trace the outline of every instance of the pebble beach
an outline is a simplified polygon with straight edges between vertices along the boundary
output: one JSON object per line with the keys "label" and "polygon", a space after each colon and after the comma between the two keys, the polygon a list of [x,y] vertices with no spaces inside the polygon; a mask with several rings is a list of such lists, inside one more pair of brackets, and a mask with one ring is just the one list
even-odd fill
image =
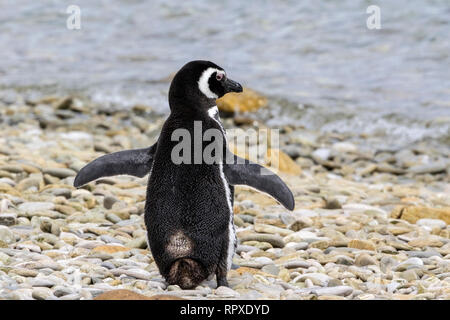
{"label": "pebble beach", "polygon": [[[146,105],[136,105],[126,111],[110,111],[95,107],[90,102],[71,97],[50,96],[37,99],[22,98],[0,102],[0,299],[70,300],[111,298],[156,299],[263,299],[298,300],[450,299],[450,169],[448,144],[425,138],[399,148],[369,148],[358,142],[373,139],[344,133],[320,132],[292,125],[280,127],[280,137],[278,173],[291,189],[295,198],[295,210],[290,212],[268,196],[244,186],[235,188],[234,221],[239,242],[228,279],[230,287],[217,287],[214,277],[192,290],[182,290],[177,286],[167,284],[159,273],[147,245],[145,224],[143,219],[147,178],[124,176],[102,178],[79,189],[73,187],[74,176],[88,162],[106,153],[149,146],[156,141],[165,118]],[[267,124],[254,115],[272,106],[259,96],[264,105],[259,109],[222,118],[225,128],[265,128]],[[226,102],[220,108],[226,110]]]}

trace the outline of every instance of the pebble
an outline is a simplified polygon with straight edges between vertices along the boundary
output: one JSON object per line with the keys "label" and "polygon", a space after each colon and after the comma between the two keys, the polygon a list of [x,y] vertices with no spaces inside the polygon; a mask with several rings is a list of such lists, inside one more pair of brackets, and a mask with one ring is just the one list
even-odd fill
{"label": "pebble", "polygon": [[17,189],[21,191],[24,191],[34,187],[37,190],[39,190],[41,186],[43,180],[42,177],[29,177],[19,181],[21,182],[17,185]]}
{"label": "pebble", "polygon": [[347,296],[353,293],[353,288],[349,286],[333,286],[335,287],[330,287],[313,289],[311,292],[319,296],[327,295],[334,296]]}
{"label": "pebble", "polygon": [[11,225],[15,225],[17,222],[17,214],[15,213],[1,213],[0,216],[0,225],[11,226]]}
{"label": "pebble", "polygon": [[370,241],[354,239],[349,242],[348,245],[349,248],[354,248],[358,249],[375,251],[376,249],[375,245]]}
{"label": "pebble", "polygon": [[297,242],[299,243],[293,242],[289,242],[291,243],[287,243],[286,246],[288,248],[292,248],[292,249],[297,251],[300,250],[304,250],[308,248],[309,246],[310,245],[306,242]]}
{"label": "pebble", "polygon": [[25,202],[27,203],[23,203],[18,206],[19,211],[31,213],[34,213],[40,211],[53,210],[55,207],[54,203],[48,202]]}
{"label": "pebble", "polygon": [[76,171],[66,168],[47,168],[43,170],[43,173],[48,174],[55,177],[63,179],[71,176],[75,176],[76,175]]}
{"label": "pebble", "polygon": [[280,271],[280,268],[277,266],[273,264],[273,262],[266,265],[261,268],[261,271],[265,272],[269,274],[278,275]]}
{"label": "pebble", "polygon": [[414,166],[409,168],[409,172],[416,174],[437,173],[445,171],[449,166],[450,165],[446,162],[442,161],[442,162],[427,164]]}
{"label": "pebble", "polygon": [[115,275],[118,276],[124,274],[128,276],[133,277],[137,279],[147,280],[151,280],[152,277],[150,273],[144,270],[140,269],[122,269],[118,268],[120,269],[111,269],[110,272]]}
{"label": "pebble", "polygon": [[311,218],[307,217],[299,217],[301,218],[297,218],[289,227],[291,230],[295,231],[299,231],[302,229],[311,227],[313,225],[313,221]]}
{"label": "pebble", "polygon": [[346,142],[337,142],[332,145],[332,149],[343,153],[352,153],[357,152],[357,148],[354,144]]}
{"label": "pebble", "polygon": [[331,150],[324,148],[318,148],[320,149],[316,149],[312,154],[312,156],[314,159],[318,159],[324,161],[325,161],[329,159],[331,155]]}
{"label": "pebble", "polygon": [[332,279],[331,277],[325,274],[319,273],[307,273],[305,274],[300,276],[293,280],[294,282],[309,279],[316,285],[323,287],[323,286],[327,286],[328,282]]}
{"label": "pebble", "polygon": [[397,266],[395,269],[395,271],[404,271],[410,268],[419,267],[423,266],[424,265],[423,261],[419,258],[415,257],[413,257],[404,261],[397,265]]}
{"label": "pebble", "polygon": [[109,209],[111,209],[113,206],[118,200],[116,197],[110,196],[105,196],[104,201],[103,199],[103,204],[104,208]]}
{"label": "pebble", "polygon": [[100,239],[106,243],[114,243],[123,244],[123,241],[117,239],[108,235],[103,235],[99,237],[101,238]]}
{"label": "pebble", "polygon": [[45,300],[50,298],[53,297],[53,293],[49,288],[41,287],[37,287],[39,288],[34,288],[32,292],[32,297],[37,300]]}
{"label": "pebble", "polygon": [[403,271],[400,275],[400,277],[408,281],[409,282],[420,279],[419,278],[419,277],[414,269],[410,269],[410,270]]}
{"label": "pebble", "polygon": [[54,261],[45,259],[45,260],[27,262],[23,262],[15,266],[17,267],[33,269],[45,269],[47,268],[52,270],[59,271],[63,269],[63,266]]}
{"label": "pebble", "polygon": [[240,295],[239,293],[232,289],[224,286],[220,286],[215,290],[215,294],[218,296],[225,297],[239,297]]}
{"label": "pebble", "polygon": [[1,225],[0,226],[0,241],[1,241],[6,244],[9,244],[14,242],[15,241],[15,237],[13,233],[8,227]]}
{"label": "pebble", "polygon": [[269,243],[273,246],[277,248],[283,248],[285,245],[285,243],[281,237],[277,235],[269,234],[258,234],[254,233],[256,234],[251,234],[243,236],[240,240],[242,241],[240,242],[251,241],[267,242]]}
{"label": "pebble", "polygon": [[57,297],[67,296],[68,295],[73,294],[73,290],[71,288],[63,286],[55,286],[53,289],[53,294]]}
{"label": "pebble", "polygon": [[423,251],[407,251],[406,254],[411,257],[424,258],[429,258],[434,256],[441,257],[442,257],[442,255],[434,249],[428,248],[427,250]]}
{"label": "pebble", "polygon": [[246,267],[251,268],[260,269],[265,266],[269,264],[273,264],[273,262],[270,258],[264,257],[260,257],[250,260],[240,260],[236,261],[237,264],[242,267]]}
{"label": "pebble", "polygon": [[353,259],[345,255],[338,255],[340,256],[336,256],[336,259],[335,263],[337,264],[346,265],[352,265],[356,262]]}
{"label": "pebble", "polygon": [[[177,286],[168,285],[159,273],[155,261],[147,247],[144,213],[147,178],[137,178],[128,176],[106,177],[77,190],[73,186],[74,175],[91,159],[98,157],[98,151],[111,152],[152,145],[159,134],[162,118],[150,124],[145,117],[133,112],[129,115],[112,111],[99,115],[88,103],[79,108],[72,97],[35,101],[32,106],[19,102],[0,106],[1,113],[0,136],[8,137],[7,150],[0,149],[0,290],[0,299],[49,299],[69,300],[92,299],[101,293],[117,289],[126,289],[146,295],[165,294],[192,299],[350,299],[450,299],[447,291],[449,275],[450,244],[448,184],[446,180],[448,154],[431,139],[416,142],[405,147],[374,149],[365,142],[373,138],[369,133],[363,137],[335,132],[316,132],[291,125],[281,133],[281,148],[294,158],[294,165],[303,164],[301,173],[280,173],[281,178],[289,185],[295,197],[296,209],[289,212],[273,199],[245,187],[236,186],[234,207],[237,237],[239,242],[233,265],[228,274],[229,287],[218,287],[213,276],[193,290],[182,290]],[[225,127],[236,126],[232,119],[223,119]],[[20,135],[8,122],[20,123]],[[29,118],[13,118],[27,113]]]}
{"label": "pebble", "polygon": [[447,225],[445,221],[438,219],[430,219],[422,218],[417,221],[416,224],[420,226],[425,226],[430,228],[431,229],[438,228],[442,229],[446,228]]}
{"label": "pebble", "polygon": [[147,236],[141,236],[141,237],[134,239],[126,243],[126,246],[130,248],[135,248],[146,249],[148,244],[147,241]]}
{"label": "pebble", "polygon": [[23,168],[21,166],[17,165],[2,165],[1,167],[0,165],[0,170],[1,170],[13,173],[19,173],[23,172]]}
{"label": "pebble", "polygon": [[287,269],[302,268],[308,268],[311,266],[308,262],[301,260],[292,260],[294,261],[289,261],[284,264],[283,267]]}
{"label": "pebble", "polygon": [[428,235],[428,236],[416,238],[408,242],[408,246],[409,245],[413,247],[421,247],[419,248],[428,247],[439,247],[443,246],[444,243],[440,240],[440,238],[436,236]]}
{"label": "pebble", "polygon": [[361,254],[357,256],[355,260],[355,265],[360,266],[376,265],[377,263],[376,259],[372,258],[370,255],[366,254]]}
{"label": "pebble", "polygon": [[28,281],[28,283],[33,287],[46,287],[50,288],[56,285],[55,281],[53,281],[47,278],[34,278]]}
{"label": "pebble", "polygon": [[389,256],[385,256],[381,258],[380,263],[380,267],[382,271],[383,272],[385,273],[392,269],[400,263],[395,259]]}
{"label": "pebble", "polygon": [[289,235],[283,238],[283,239],[285,243],[294,242],[305,242],[310,243],[321,240],[325,240],[323,238],[319,237],[314,233],[309,231],[302,230],[297,232],[296,232]]}

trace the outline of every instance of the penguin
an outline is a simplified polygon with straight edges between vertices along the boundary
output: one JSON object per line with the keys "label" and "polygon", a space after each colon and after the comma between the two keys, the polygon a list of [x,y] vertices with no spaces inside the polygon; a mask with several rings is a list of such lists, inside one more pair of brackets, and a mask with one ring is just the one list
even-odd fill
{"label": "penguin", "polygon": [[[228,286],[227,274],[230,269],[237,244],[233,218],[234,185],[247,185],[272,196],[289,210],[293,210],[295,205],[292,193],[285,183],[275,174],[267,174],[267,169],[255,163],[232,154],[227,148],[225,131],[221,122],[215,100],[230,92],[242,92],[242,86],[228,77],[224,69],[210,61],[196,60],[186,64],[175,74],[169,89],[169,99],[170,113],[163,126],[159,138],[155,144],[147,148],[122,151],[105,155],[89,163],[79,171],[74,181],[74,186],[78,188],[101,177],[124,174],[141,177],[149,174],[147,187],[144,219],[147,230],[149,248],[161,274],[169,284],[177,284],[183,289],[194,288],[204,280],[216,275],[217,286]],[[179,142],[173,138],[174,132],[180,129],[194,137],[196,125],[201,124],[202,135],[209,129],[216,129],[220,134],[215,142],[220,143],[223,153],[217,152],[220,161],[209,163],[196,161],[196,151],[184,158],[191,161],[180,162],[173,161],[173,152]],[[201,152],[206,148],[209,142],[200,142]],[[195,150],[196,139],[191,139],[190,146]]]}

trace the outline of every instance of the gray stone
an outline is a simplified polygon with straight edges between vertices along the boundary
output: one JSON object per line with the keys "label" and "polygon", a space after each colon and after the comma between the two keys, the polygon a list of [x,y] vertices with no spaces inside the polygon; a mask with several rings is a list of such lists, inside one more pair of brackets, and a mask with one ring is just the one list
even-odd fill
{"label": "gray stone", "polygon": [[131,240],[126,244],[126,246],[131,248],[146,249],[148,244],[147,243],[147,237],[145,236],[141,236],[141,237]]}
{"label": "gray stone", "polygon": [[320,149],[316,149],[312,154],[312,157],[315,159],[323,161],[325,161],[329,159],[331,155],[331,153],[330,149],[322,148],[318,148]]}
{"label": "gray stone", "polygon": [[309,243],[307,242],[300,242],[298,243],[292,242],[286,244],[286,247],[291,248],[295,250],[305,250],[309,247]]}
{"label": "gray stone", "polygon": [[19,165],[2,165],[1,167],[0,165],[0,170],[7,171],[13,173],[20,173],[24,171],[24,169]]}
{"label": "gray stone", "polygon": [[60,297],[65,296],[71,294],[73,294],[73,290],[71,288],[64,286],[55,286],[53,289],[53,293],[56,297]]}
{"label": "gray stone", "polygon": [[48,168],[43,170],[44,173],[56,177],[63,179],[71,176],[75,176],[76,175],[76,171],[66,168]]}
{"label": "gray stone", "polygon": [[282,151],[283,151],[292,158],[295,159],[300,156],[301,152],[301,146],[299,145],[294,144],[290,144],[282,147]]}
{"label": "gray stone", "polygon": [[334,279],[330,279],[327,285],[327,287],[331,287],[342,286],[343,284],[341,280],[333,278]]}
{"label": "gray stone", "polygon": [[294,231],[298,231],[304,228],[308,228],[312,226],[314,222],[313,221],[312,219],[306,216],[304,217],[298,217],[289,227],[290,229]]}
{"label": "gray stone", "polygon": [[108,235],[103,235],[99,238],[106,243],[114,243],[123,244],[123,241],[120,240]]}
{"label": "gray stone", "polygon": [[301,230],[286,236],[283,239],[285,243],[294,242],[304,242],[311,243],[322,240],[329,240],[329,238],[323,237],[319,237],[314,233],[309,231],[303,230]]}
{"label": "gray stone", "polygon": [[325,274],[319,273],[307,273],[300,276],[299,276],[297,280],[301,281],[304,280],[309,279],[316,285],[323,286],[327,286],[328,282],[333,278]]}
{"label": "gray stone", "polygon": [[72,190],[67,188],[51,188],[53,189],[48,189],[48,192],[54,196],[61,196],[67,198],[65,199],[70,199],[72,194]]}
{"label": "gray stone", "polygon": [[332,210],[337,209],[341,209],[342,207],[342,206],[338,199],[334,198],[329,198],[331,199],[326,199],[326,201],[325,208],[328,209]]}
{"label": "gray stone", "polygon": [[352,265],[354,262],[355,261],[351,258],[345,255],[338,255],[340,256],[336,256],[336,260],[335,262],[336,264],[347,265]]}
{"label": "gray stone", "polygon": [[283,287],[277,284],[256,283],[251,286],[252,288],[257,290],[262,293],[263,293],[266,298],[275,299],[280,299],[280,294],[284,291]]}
{"label": "gray stone", "polygon": [[422,251],[406,251],[405,253],[410,257],[425,258],[429,258],[433,256],[443,257],[442,256],[439,252],[431,248],[426,249],[428,250]]}
{"label": "gray stone", "polygon": [[232,289],[224,286],[220,286],[215,290],[215,294],[218,296],[225,297],[239,297],[240,295],[239,293]]}
{"label": "gray stone", "polygon": [[380,263],[380,267],[381,271],[385,273],[389,270],[391,270],[396,266],[397,266],[399,262],[395,259],[389,256],[385,256],[381,258]]}
{"label": "gray stone", "polygon": [[274,264],[269,264],[262,267],[261,271],[277,276],[279,274],[280,268]]}
{"label": "gray stone", "polygon": [[48,288],[44,287],[36,287],[38,288],[34,288],[32,292],[32,297],[37,300],[45,300],[52,297],[53,295],[52,291]]}
{"label": "gray stone", "polygon": [[112,196],[105,196],[103,202],[103,204],[104,208],[109,209],[113,208],[111,207],[119,200],[116,197]]}
{"label": "gray stone", "polygon": [[239,244],[236,249],[236,253],[240,254],[241,252],[245,252],[258,251],[259,249],[253,246],[247,245],[245,245]]}
{"label": "gray stone", "polygon": [[0,225],[11,226],[11,225],[15,225],[17,222],[17,214],[15,213],[0,213]]}
{"label": "gray stone", "polygon": [[415,270],[413,269],[411,269],[401,272],[400,277],[408,281],[409,282],[420,279],[419,278],[419,277]]}
{"label": "gray stone", "polygon": [[[273,262],[271,259],[267,258],[268,260],[263,259],[265,260],[259,259],[261,260],[251,259],[252,260],[237,259],[236,263],[242,267],[246,267],[260,269],[265,266],[269,264],[273,264]],[[261,258],[265,258],[266,257],[259,257]]]}
{"label": "gray stone", "polygon": [[353,288],[349,286],[333,286],[335,287],[330,287],[313,289],[311,292],[319,296],[324,295],[344,296],[347,296],[353,293]]}
{"label": "gray stone", "polygon": [[242,241],[240,242],[251,241],[267,242],[269,243],[273,246],[279,248],[283,248],[285,245],[285,243],[281,237],[277,235],[271,234],[260,234],[254,233],[256,234],[251,234],[243,236],[240,240]]}
{"label": "gray stone", "polygon": [[22,288],[13,291],[7,294],[6,298],[8,299],[15,300],[31,300],[33,299],[32,294],[33,290],[31,289],[26,288]]}
{"label": "gray stone", "polygon": [[53,203],[49,202],[25,202],[27,203],[23,203],[18,206],[18,209],[23,212],[32,213],[36,212],[41,211],[53,210],[55,206]]}
{"label": "gray stone", "polygon": [[43,269],[48,268],[52,270],[59,271],[63,269],[63,267],[59,264],[49,259],[50,260],[33,261],[23,262],[15,266],[17,266],[17,267],[33,269]]}
{"label": "gray stone", "polygon": [[15,237],[13,233],[8,227],[1,225],[0,226],[0,241],[5,242],[3,243],[9,244],[15,242]]}
{"label": "gray stone", "polygon": [[27,282],[33,287],[46,287],[50,288],[56,285],[57,283],[54,281],[47,278],[33,278],[35,279],[31,279]]}
{"label": "gray stone", "polygon": [[449,165],[447,162],[441,161],[443,162],[439,162],[428,164],[426,164],[414,166],[409,168],[409,172],[416,174],[435,173],[443,172],[446,171]]}
{"label": "gray stone", "polygon": [[105,218],[109,221],[115,224],[116,224],[122,221],[122,219],[115,214],[113,213],[108,212],[110,213],[106,213]]}
{"label": "gray stone", "polygon": [[364,253],[363,253],[359,255],[358,255],[355,260],[355,265],[360,266],[376,265],[377,263],[376,259],[375,259],[368,254]]}
{"label": "gray stone", "polygon": [[60,300],[80,300],[81,298],[80,294],[76,293],[71,293],[73,294],[68,294],[60,297]]}
{"label": "gray stone", "polygon": [[337,142],[332,145],[332,149],[339,152],[344,153],[353,153],[358,151],[357,147],[353,144],[348,142]]}
{"label": "gray stone", "polygon": [[140,269],[126,269],[118,268],[116,269],[111,269],[110,271],[113,275],[118,276],[124,274],[131,277],[138,279],[146,280],[150,280],[152,277],[150,273],[144,270]]}
{"label": "gray stone", "polygon": [[2,252],[0,252],[0,265],[4,265],[8,262],[10,258],[9,255],[6,254]]}
{"label": "gray stone", "polygon": [[432,219],[422,218],[424,219],[420,219],[415,223],[420,226],[424,226],[428,227],[432,229],[437,228],[443,229],[446,228],[447,225],[445,221],[438,219]]}
{"label": "gray stone", "polygon": [[284,263],[283,267],[287,269],[302,268],[308,268],[312,265],[311,264],[303,260],[298,260],[287,261],[286,263]]}
{"label": "gray stone", "polygon": [[421,267],[425,264],[423,262],[420,258],[414,257],[413,257],[404,261],[398,265],[397,266],[395,269],[395,271],[404,271],[411,268]]}

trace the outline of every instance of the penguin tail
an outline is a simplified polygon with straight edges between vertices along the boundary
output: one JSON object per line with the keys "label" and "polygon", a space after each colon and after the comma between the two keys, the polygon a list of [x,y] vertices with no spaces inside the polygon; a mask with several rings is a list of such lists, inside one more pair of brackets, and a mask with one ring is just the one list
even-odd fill
{"label": "penguin tail", "polygon": [[172,285],[175,284],[179,285],[183,289],[191,289],[195,287],[208,277],[208,275],[205,269],[202,264],[195,260],[190,258],[182,258],[175,261],[170,268],[167,279],[168,283]]}

